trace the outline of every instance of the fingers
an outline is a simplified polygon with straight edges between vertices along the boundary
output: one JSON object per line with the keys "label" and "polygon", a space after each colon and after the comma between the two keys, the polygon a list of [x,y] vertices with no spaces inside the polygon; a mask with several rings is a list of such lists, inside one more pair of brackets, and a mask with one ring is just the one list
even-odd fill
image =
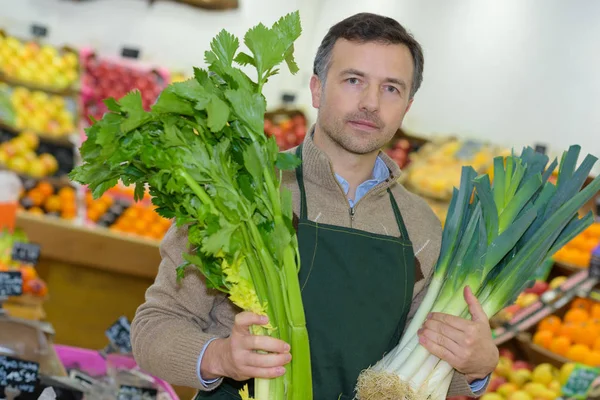
{"label": "fingers", "polygon": [[462,332],[467,332],[472,324],[472,322],[462,318],[455,316],[443,313],[437,313],[435,312],[430,314],[429,320],[436,321],[440,323],[451,327]]}
{"label": "fingers", "polygon": [[242,312],[237,314],[235,318],[234,329],[241,333],[245,334],[250,335],[249,328],[253,325],[264,325],[268,324],[268,317],[259,315],[249,312]]}
{"label": "fingers", "polygon": [[421,335],[423,336],[419,336],[419,343],[429,351],[430,353],[447,362],[453,367],[455,368],[459,361],[456,355],[446,347],[442,346],[431,339],[427,336]]}
{"label": "fingers", "polygon": [[264,368],[249,367],[244,370],[244,375],[248,377],[256,378],[269,379],[276,378],[283,375],[286,371],[284,367]]}
{"label": "fingers", "polygon": [[483,308],[476,297],[473,293],[469,286],[466,286],[464,290],[464,297],[469,309],[473,321],[483,321],[487,322],[488,318]]}
{"label": "fingers", "polygon": [[268,354],[250,353],[247,358],[247,365],[252,367],[267,368],[280,367],[285,365],[291,362],[292,357],[290,353],[276,354]]}
{"label": "fingers", "polygon": [[445,347],[449,347],[456,355],[460,350],[460,348],[467,345],[464,332],[457,329],[451,326],[442,324],[441,322],[434,320],[427,320],[424,324],[422,328],[418,331],[419,335],[424,334],[431,339],[435,339],[439,336],[443,337],[435,342]]}
{"label": "fingers", "polygon": [[242,339],[242,345],[244,349],[252,351],[261,351],[273,353],[288,353],[290,350],[290,345],[283,341],[278,339],[267,336],[252,335],[248,335]]}

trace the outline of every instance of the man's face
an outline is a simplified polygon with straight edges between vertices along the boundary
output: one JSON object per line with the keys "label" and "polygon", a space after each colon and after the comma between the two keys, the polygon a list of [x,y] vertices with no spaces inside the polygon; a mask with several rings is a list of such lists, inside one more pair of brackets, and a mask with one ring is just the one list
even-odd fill
{"label": "man's face", "polygon": [[404,116],[413,102],[409,99],[413,75],[413,60],[409,49],[402,44],[360,43],[339,39],[334,46],[325,84],[314,75],[311,81],[312,105],[319,110],[317,124],[328,137],[348,152],[355,154],[367,154],[378,150],[390,140],[401,126]]}

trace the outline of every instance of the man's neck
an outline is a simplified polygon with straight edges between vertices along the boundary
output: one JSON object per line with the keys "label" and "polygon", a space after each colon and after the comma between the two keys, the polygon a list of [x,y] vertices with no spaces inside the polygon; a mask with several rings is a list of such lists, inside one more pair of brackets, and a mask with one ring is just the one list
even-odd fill
{"label": "man's neck", "polygon": [[327,154],[332,164],[334,172],[344,178],[349,183],[348,198],[353,200],[355,196],[356,190],[359,185],[372,177],[373,169],[378,155],[378,151],[367,154],[357,154],[351,153],[344,149],[321,130],[317,123],[315,127],[313,140],[315,145]]}

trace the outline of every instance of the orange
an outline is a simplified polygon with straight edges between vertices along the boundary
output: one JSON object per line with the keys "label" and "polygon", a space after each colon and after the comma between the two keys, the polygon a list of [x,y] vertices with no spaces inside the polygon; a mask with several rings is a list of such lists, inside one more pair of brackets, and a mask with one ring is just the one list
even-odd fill
{"label": "orange", "polygon": [[140,214],[139,210],[137,208],[131,207],[130,206],[123,214],[123,216],[127,218],[135,219],[139,218]]}
{"label": "orange", "polygon": [[542,320],[539,324],[538,327],[538,331],[543,331],[541,330],[549,331],[554,335],[558,334],[562,325],[561,320],[558,316],[552,315],[550,315]]}
{"label": "orange", "polygon": [[150,228],[148,236],[153,238],[156,239],[162,239],[165,233],[161,225],[157,224],[154,224],[150,226]]}
{"label": "orange", "polygon": [[563,336],[559,336],[553,338],[550,344],[549,350],[555,353],[561,355],[565,357],[570,348],[571,342],[571,340],[567,337]]}
{"label": "orange", "polygon": [[590,352],[586,355],[586,356],[583,362],[588,365],[593,366],[600,366],[600,352],[595,350]]}
{"label": "orange", "polygon": [[45,214],[43,210],[41,208],[37,207],[33,207],[29,209],[28,212],[34,215],[43,215]]}
{"label": "orange", "polygon": [[86,192],[85,198],[86,206],[90,206],[94,201],[92,193],[88,191],[89,192]]}
{"label": "orange", "polygon": [[570,346],[566,354],[566,357],[573,361],[583,363],[590,352],[590,350],[587,346],[580,344],[577,344]]}
{"label": "orange", "polygon": [[578,323],[581,322],[585,322],[590,318],[589,314],[585,309],[581,308],[572,308],[565,314],[564,319],[565,322],[574,322]]}
{"label": "orange", "polygon": [[148,232],[149,225],[148,225],[147,221],[143,220],[144,219],[140,219],[136,221],[135,220],[134,228],[134,232],[138,234],[143,235],[147,234]]}
{"label": "orange", "polygon": [[32,200],[33,205],[38,207],[42,205],[45,199],[45,197],[42,193],[35,189],[32,189],[28,194],[27,196]]}
{"label": "orange", "polygon": [[594,324],[590,322],[579,323],[579,327],[577,331],[573,341],[576,343],[585,345],[591,348],[594,344],[596,339],[598,336],[598,332]]}
{"label": "orange", "polygon": [[20,267],[20,271],[22,275],[23,282],[26,282],[32,279],[34,279],[38,276],[36,271],[34,267],[32,266],[27,265],[25,266]]}
{"label": "orange", "polygon": [[600,303],[594,302],[592,305],[590,310],[591,318],[600,320]]}
{"label": "orange", "polygon": [[552,342],[553,337],[553,333],[549,331],[543,330],[539,330],[541,331],[536,332],[534,336],[533,337],[533,342],[537,345],[545,348],[549,348]]}
{"label": "orange", "polygon": [[577,336],[578,326],[578,325],[572,322],[566,322],[564,323],[563,323],[558,333],[558,336],[563,336],[567,337],[571,340],[573,340],[573,338]]}
{"label": "orange", "polygon": [[49,182],[43,181],[37,185],[37,190],[41,193],[46,197],[50,196],[54,194],[54,187]]}
{"label": "orange", "polygon": [[76,196],[75,191],[74,189],[68,186],[66,186],[61,188],[58,192],[58,196],[64,201],[72,201],[74,200]]}
{"label": "orange", "polygon": [[593,351],[597,351],[600,352],[600,337],[597,337],[594,342],[594,344],[592,348]]}
{"label": "orange", "polygon": [[62,207],[62,202],[60,198],[56,195],[52,195],[45,200],[44,207],[47,212],[60,212]]}
{"label": "orange", "polygon": [[586,311],[590,311],[592,303],[589,299],[577,297],[571,303],[570,307],[571,309],[575,308],[579,308],[584,310]]}
{"label": "orange", "polygon": [[87,216],[89,220],[94,222],[98,221],[102,213],[97,209],[95,208],[89,208],[87,212]]}
{"label": "orange", "polygon": [[109,207],[113,204],[113,198],[109,195],[105,193],[100,197],[99,201],[105,205],[107,209]]}

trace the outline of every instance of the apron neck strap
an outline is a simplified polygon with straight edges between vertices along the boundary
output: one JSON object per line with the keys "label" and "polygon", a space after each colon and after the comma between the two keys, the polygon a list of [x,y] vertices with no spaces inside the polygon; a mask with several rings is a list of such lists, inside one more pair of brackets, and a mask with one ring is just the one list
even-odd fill
{"label": "apron neck strap", "polygon": [[[301,197],[300,207],[301,207],[300,219],[302,220],[307,219],[307,207],[306,196],[303,177],[303,167],[302,162],[296,169],[296,177]],[[297,148],[295,153],[297,157],[299,157],[302,161],[302,152],[303,144],[300,144]]]}
{"label": "apron neck strap", "polygon": [[399,228],[402,238],[406,240],[410,240],[407,230],[400,211],[396,201],[394,197],[390,188],[387,189],[390,198],[390,202],[392,206],[397,224]]}

